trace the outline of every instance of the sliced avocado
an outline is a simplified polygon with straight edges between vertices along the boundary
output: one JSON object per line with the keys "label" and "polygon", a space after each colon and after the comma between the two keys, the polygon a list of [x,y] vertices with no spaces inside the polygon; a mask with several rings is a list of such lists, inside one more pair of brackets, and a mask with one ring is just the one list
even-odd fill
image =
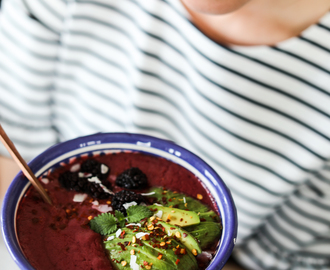
{"label": "sliced avocado", "polygon": [[207,222],[201,222],[200,224],[191,226],[185,228],[191,235],[197,239],[202,249],[205,249],[209,247],[219,240],[221,235],[222,229],[222,227],[220,223],[213,222],[209,222],[205,221]]}
{"label": "sliced avocado", "polygon": [[[105,241],[104,244],[109,253],[110,259],[115,269],[125,270],[126,269],[131,269],[130,264],[133,255],[136,256],[136,264],[145,266],[153,264],[151,269],[158,270],[197,270],[198,267],[196,259],[189,251],[184,255],[178,256],[175,252],[175,247],[184,248],[184,245],[178,242],[174,239],[171,239],[171,245],[164,248],[155,246],[154,243],[160,243],[164,241],[161,237],[156,236],[146,229],[142,227],[137,230],[141,232],[151,233],[150,234],[150,240],[141,240],[134,243],[133,239],[138,233],[126,227],[121,229],[126,233],[120,238],[116,237],[116,233],[109,235],[115,237],[111,240]],[[132,250],[134,250],[133,254],[131,254]]]}
{"label": "sliced avocado", "polygon": [[205,212],[203,212],[199,213],[199,215],[201,222],[207,221],[212,222],[220,222],[220,219],[218,215],[212,210],[209,211]]}
{"label": "sliced avocado", "polygon": [[169,224],[165,222],[159,220],[157,224],[161,224],[164,228],[168,236],[175,236],[177,241],[181,242],[183,245],[195,255],[196,255],[194,251],[195,249],[198,255],[199,254],[203,251],[202,250],[198,242],[191,234],[180,227],[175,225]]}
{"label": "sliced avocado", "polygon": [[149,209],[155,212],[155,214],[160,213],[159,218],[168,223],[174,225],[178,225],[182,227],[187,226],[198,224],[200,223],[200,219],[198,215],[193,211],[188,211],[179,209],[155,205],[150,205],[152,206],[148,206]]}
{"label": "sliced avocado", "polygon": [[157,203],[162,205],[164,206],[178,208],[178,209],[194,211],[197,213],[200,212],[204,212],[208,211],[208,207],[201,202],[193,198],[181,193],[174,192],[170,190],[165,190],[162,188],[157,187],[151,189],[150,192],[154,192],[155,193],[149,196],[153,198],[154,198]]}

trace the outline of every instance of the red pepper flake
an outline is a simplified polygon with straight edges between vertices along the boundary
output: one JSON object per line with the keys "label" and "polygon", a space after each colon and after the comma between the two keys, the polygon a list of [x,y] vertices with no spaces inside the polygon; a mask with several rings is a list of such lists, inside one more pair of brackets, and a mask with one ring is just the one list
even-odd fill
{"label": "red pepper flake", "polygon": [[123,245],[120,241],[118,244],[124,252],[126,248],[125,249],[124,243]]}
{"label": "red pepper flake", "polygon": [[126,232],[124,231],[126,230],[123,230],[120,235],[119,238],[122,239],[123,239]]}
{"label": "red pepper flake", "polygon": [[178,258],[175,263],[177,266],[180,261]]}
{"label": "red pepper flake", "polygon": [[149,264],[148,262],[144,261],[143,263],[145,266]]}

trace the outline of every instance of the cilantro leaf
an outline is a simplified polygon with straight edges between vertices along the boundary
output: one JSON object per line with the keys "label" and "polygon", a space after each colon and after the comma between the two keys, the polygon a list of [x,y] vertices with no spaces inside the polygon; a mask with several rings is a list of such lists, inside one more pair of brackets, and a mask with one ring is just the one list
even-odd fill
{"label": "cilantro leaf", "polygon": [[112,233],[116,231],[117,227],[116,220],[114,216],[110,213],[104,213],[102,214],[97,216],[93,218],[90,222],[90,226],[92,230],[102,235],[107,235]]}
{"label": "cilantro leaf", "polygon": [[131,206],[126,210],[127,214],[127,220],[130,222],[135,223],[133,222],[138,222],[143,219],[149,217],[153,215],[153,213],[148,207],[140,205],[134,205],[132,206]]}
{"label": "cilantro leaf", "polygon": [[115,217],[116,217],[120,227],[124,227],[125,225],[126,218],[125,217],[123,213],[117,210],[115,210]]}

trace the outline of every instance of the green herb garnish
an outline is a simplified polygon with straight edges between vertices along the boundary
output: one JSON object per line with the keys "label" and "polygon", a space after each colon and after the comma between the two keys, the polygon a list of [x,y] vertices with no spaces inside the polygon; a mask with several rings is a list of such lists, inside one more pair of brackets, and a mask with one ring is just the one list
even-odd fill
{"label": "green herb garnish", "polygon": [[121,212],[116,210],[114,215],[110,213],[104,213],[97,216],[93,218],[90,222],[90,228],[94,231],[102,235],[107,235],[112,233],[116,231],[118,226],[124,228],[126,220],[129,222],[138,222],[143,219],[149,217],[153,215],[153,213],[150,209],[145,206],[139,205],[134,205],[129,207],[126,211],[127,211],[127,218]]}
{"label": "green herb garnish", "polygon": [[131,223],[138,222],[147,217],[149,217],[153,215],[153,213],[148,207],[140,205],[132,205],[134,206],[130,206],[126,211],[127,211],[127,218],[128,222],[133,222]]}
{"label": "green herb garnish", "polygon": [[117,210],[115,210],[115,217],[116,217],[120,227],[124,227],[125,225],[126,218],[125,217],[123,213]]}
{"label": "green herb garnish", "polygon": [[115,217],[110,213],[103,213],[93,218],[90,222],[90,228],[94,231],[102,235],[105,235],[110,234],[116,231],[117,227],[117,221]]}

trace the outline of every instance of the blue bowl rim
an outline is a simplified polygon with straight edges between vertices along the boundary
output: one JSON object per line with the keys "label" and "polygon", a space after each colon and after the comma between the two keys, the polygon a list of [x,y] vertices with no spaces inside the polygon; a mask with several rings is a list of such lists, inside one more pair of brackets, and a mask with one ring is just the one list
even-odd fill
{"label": "blue bowl rim", "polygon": [[[167,152],[172,153],[177,156],[182,160],[190,164],[205,176],[211,183],[219,197],[222,206],[220,210],[224,229],[221,241],[221,246],[212,262],[206,270],[214,270],[222,268],[230,256],[235,245],[237,236],[237,217],[236,208],[231,193],[219,175],[202,159],[190,151],[178,145],[171,141],[147,135],[135,133],[97,133],[90,135],[84,136],[56,144],[52,146],[40,154],[28,163],[32,171],[35,173],[42,167],[42,164],[46,164],[58,157],[68,152],[96,144],[117,143],[131,144],[135,145],[138,143]],[[22,252],[16,238],[14,219],[15,219],[17,201],[22,193],[22,190],[27,187],[28,180],[23,175],[20,171],[10,185],[4,197],[1,215],[1,228],[5,243],[9,252],[20,269],[29,270],[35,269],[29,263]]]}

